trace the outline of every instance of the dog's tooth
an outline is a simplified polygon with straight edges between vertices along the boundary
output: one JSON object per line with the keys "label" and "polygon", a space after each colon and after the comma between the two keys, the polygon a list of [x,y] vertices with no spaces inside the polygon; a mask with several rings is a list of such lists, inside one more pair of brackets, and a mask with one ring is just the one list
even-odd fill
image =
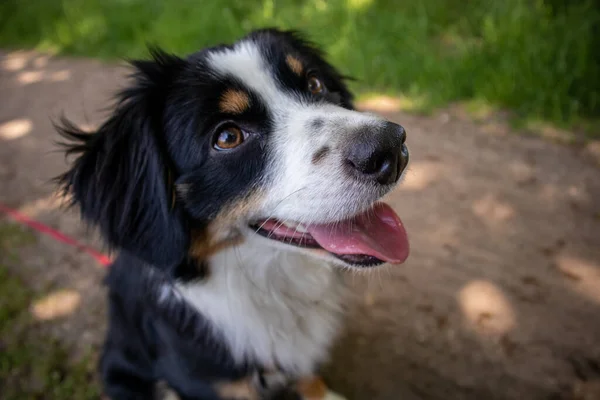
{"label": "dog's tooth", "polygon": [[301,224],[298,224],[296,228],[297,232],[302,233],[307,233],[308,231],[305,225]]}
{"label": "dog's tooth", "polygon": [[284,225],[288,228],[292,229],[296,229],[297,228],[297,224],[293,222],[284,222]]}

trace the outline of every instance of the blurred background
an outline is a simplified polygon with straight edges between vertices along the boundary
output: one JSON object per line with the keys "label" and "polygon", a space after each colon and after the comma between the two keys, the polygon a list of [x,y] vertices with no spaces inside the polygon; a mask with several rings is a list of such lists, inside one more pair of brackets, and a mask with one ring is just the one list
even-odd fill
{"label": "blurred background", "polygon": [[335,389],[353,399],[600,399],[600,2],[569,0],[432,0],[410,1],[346,0],[201,0],[4,0],[0,2],[0,232],[0,398],[9,400],[42,399],[96,399],[99,395],[94,368],[105,325],[102,280],[105,270],[95,252],[104,250],[96,236],[82,226],[75,212],[65,211],[49,180],[68,166],[57,151],[51,119],[62,113],[91,130],[104,118],[112,94],[126,82],[122,59],[145,57],[148,43],[182,55],[216,44],[234,41],[254,28],[270,26],[300,30],[325,50],[328,59],[343,73],[357,79],[351,83],[360,108],[381,114],[407,127],[412,162],[405,183],[388,199],[406,222],[413,253],[405,266],[347,278],[355,289],[357,306],[350,318],[348,332],[338,344],[325,376]]}
{"label": "blurred background", "polygon": [[600,34],[598,26],[600,10],[597,2],[578,0],[474,0],[467,3],[459,0],[386,1],[366,0],[314,0],[310,1],[240,0],[208,1],[180,0],[173,2],[162,0],[42,0],[32,1],[4,0],[0,6],[0,46],[35,48],[56,53],[109,59],[145,56],[147,43],[155,43],[181,55],[203,47],[234,40],[253,28],[275,26],[302,30],[325,49],[334,63],[359,80],[354,88],[364,94],[371,92],[397,94],[407,97],[411,107],[423,111],[458,100],[476,100],[489,106],[510,107],[520,116],[534,119],[547,118],[557,123],[571,122],[581,117],[598,117],[600,82]]}

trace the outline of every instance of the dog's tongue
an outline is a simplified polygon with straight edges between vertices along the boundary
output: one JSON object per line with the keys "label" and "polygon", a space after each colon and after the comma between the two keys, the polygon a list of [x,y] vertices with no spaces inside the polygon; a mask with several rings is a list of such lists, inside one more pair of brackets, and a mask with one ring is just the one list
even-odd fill
{"label": "dog's tongue", "polygon": [[373,209],[347,220],[330,225],[311,225],[306,228],[312,236],[325,250],[339,255],[350,254],[362,254],[372,256],[384,261],[398,264],[404,262],[408,256],[409,246],[407,234],[398,215],[386,203],[377,203]]}

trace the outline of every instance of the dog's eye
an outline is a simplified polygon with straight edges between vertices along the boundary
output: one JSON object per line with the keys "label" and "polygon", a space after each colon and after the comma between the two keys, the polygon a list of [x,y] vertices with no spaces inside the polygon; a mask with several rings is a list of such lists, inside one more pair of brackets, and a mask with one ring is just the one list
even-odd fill
{"label": "dog's eye", "polygon": [[324,90],[324,86],[320,79],[313,75],[308,77],[308,88],[311,93],[315,94],[319,94],[323,92]]}
{"label": "dog's eye", "polygon": [[234,126],[230,126],[223,129],[218,133],[216,141],[214,147],[218,150],[227,150],[232,149],[240,145],[244,142],[244,135],[241,129]]}

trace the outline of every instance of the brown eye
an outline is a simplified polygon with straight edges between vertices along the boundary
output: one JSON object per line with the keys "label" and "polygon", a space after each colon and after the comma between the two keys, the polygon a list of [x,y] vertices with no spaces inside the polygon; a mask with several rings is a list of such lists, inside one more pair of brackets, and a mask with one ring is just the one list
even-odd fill
{"label": "brown eye", "polygon": [[235,127],[227,127],[220,132],[217,137],[214,147],[219,150],[227,150],[232,149],[242,144],[244,140],[244,134],[239,128]]}
{"label": "brown eye", "polygon": [[324,88],[324,86],[321,81],[315,76],[310,76],[308,79],[308,88],[311,93],[316,94],[323,92]]}

